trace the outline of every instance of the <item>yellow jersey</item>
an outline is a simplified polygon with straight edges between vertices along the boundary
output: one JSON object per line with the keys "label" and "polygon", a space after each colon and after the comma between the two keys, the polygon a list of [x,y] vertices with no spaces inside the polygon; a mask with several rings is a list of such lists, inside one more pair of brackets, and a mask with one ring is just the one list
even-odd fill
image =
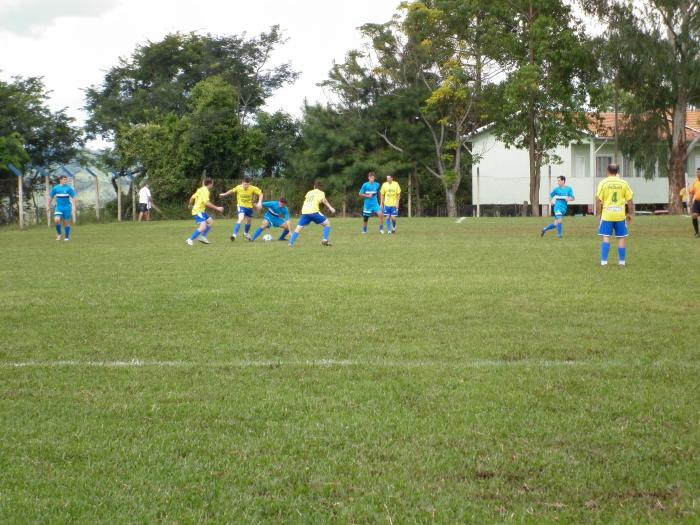
{"label": "yellow jersey", "polygon": [[259,198],[262,194],[262,191],[257,187],[250,184],[246,190],[242,184],[240,184],[232,189],[231,191],[236,193],[237,197],[237,206],[242,207],[249,208],[253,208],[253,195],[257,195]]}
{"label": "yellow jersey", "polygon": [[688,198],[688,192],[687,188],[683,187],[680,191],[679,193],[680,199],[681,197],[682,202],[687,202]]}
{"label": "yellow jersey", "polygon": [[689,192],[691,196],[691,200],[700,201],[700,180],[696,179],[692,185],[690,187]]}
{"label": "yellow jersey", "polygon": [[325,193],[322,191],[317,189],[313,189],[306,194],[303,206],[301,212],[303,214],[309,214],[320,213],[320,207],[321,203],[325,200]]}
{"label": "yellow jersey", "polygon": [[192,215],[196,215],[205,211],[206,209],[206,205],[210,199],[210,191],[208,187],[202,186],[193,194],[192,198],[194,198],[194,204],[192,210]]}
{"label": "yellow jersey", "polygon": [[384,199],[384,206],[391,207],[397,207],[400,198],[401,190],[399,184],[395,181],[390,182],[392,183],[386,182],[382,184],[380,192]]}
{"label": "yellow jersey", "polygon": [[602,220],[616,222],[625,220],[626,216],[626,203],[632,199],[633,193],[628,183],[618,176],[609,176],[599,183],[596,195],[602,202]]}

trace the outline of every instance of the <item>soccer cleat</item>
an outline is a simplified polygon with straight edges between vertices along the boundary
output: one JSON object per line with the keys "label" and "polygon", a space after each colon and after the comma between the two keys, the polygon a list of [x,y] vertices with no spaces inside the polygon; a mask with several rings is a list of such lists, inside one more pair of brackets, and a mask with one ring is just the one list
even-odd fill
{"label": "soccer cleat", "polygon": [[207,237],[200,236],[198,240],[202,243],[205,244],[211,244]]}
{"label": "soccer cleat", "polygon": [[389,229],[386,233],[388,234],[386,235],[390,235],[392,233]]}
{"label": "soccer cleat", "polygon": [[600,265],[603,266],[607,266],[608,262],[606,261],[601,261]]}
{"label": "soccer cleat", "polygon": [[293,248],[294,246],[293,244],[289,243],[288,246],[289,248]]}
{"label": "soccer cleat", "polygon": [[62,235],[58,235],[56,239],[56,241],[61,241],[62,239]]}
{"label": "soccer cleat", "polygon": [[378,230],[381,232],[379,233],[383,235],[384,234],[384,230],[382,229]]}
{"label": "soccer cleat", "polygon": [[321,245],[324,246],[328,247],[332,246],[329,242],[329,241],[325,239],[321,241]]}
{"label": "soccer cleat", "polygon": [[192,239],[187,238],[185,242],[190,246],[193,246],[193,242]]}
{"label": "soccer cleat", "polygon": [[230,239],[232,242],[236,240],[236,235],[232,235],[231,234]]}
{"label": "soccer cleat", "polygon": [[542,229],[540,233],[540,237],[543,237],[545,235],[546,231],[547,230]]}
{"label": "soccer cleat", "polygon": [[65,238],[64,241],[66,242],[70,241],[70,238]]}
{"label": "soccer cleat", "polygon": [[625,267],[626,266],[626,262],[625,261],[621,261],[617,264],[619,264],[619,266],[621,266]]}
{"label": "soccer cleat", "polygon": [[363,231],[360,233],[365,234],[368,232],[363,230]]}
{"label": "soccer cleat", "polygon": [[249,234],[245,233],[244,232],[244,237],[249,240],[251,240],[251,236]]}

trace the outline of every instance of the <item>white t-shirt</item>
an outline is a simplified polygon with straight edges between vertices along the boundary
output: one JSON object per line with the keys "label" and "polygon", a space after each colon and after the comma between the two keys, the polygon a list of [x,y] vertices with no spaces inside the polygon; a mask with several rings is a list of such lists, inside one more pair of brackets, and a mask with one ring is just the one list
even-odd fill
{"label": "white t-shirt", "polygon": [[151,193],[149,188],[144,186],[140,189],[138,193],[139,199],[139,204],[150,204],[151,200]]}

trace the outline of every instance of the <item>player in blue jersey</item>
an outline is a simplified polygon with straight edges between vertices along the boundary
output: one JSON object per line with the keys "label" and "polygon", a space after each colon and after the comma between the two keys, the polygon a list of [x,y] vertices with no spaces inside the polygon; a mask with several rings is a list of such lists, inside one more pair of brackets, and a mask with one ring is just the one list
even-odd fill
{"label": "player in blue jersey", "polygon": [[287,234],[291,229],[289,221],[289,215],[288,202],[284,197],[276,201],[266,201],[262,203],[262,207],[266,209],[262,224],[254,233],[250,241],[253,242],[261,235],[263,231],[272,227],[276,227],[283,228],[282,235],[279,240],[284,240]]}
{"label": "player in blue jersey", "polygon": [[62,175],[59,179],[59,184],[51,189],[47,206],[50,208],[55,204],[54,213],[54,219],[57,236],[56,241],[62,240],[61,225],[63,223],[65,235],[63,237],[66,242],[70,240],[71,227],[70,225],[75,213],[75,191],[68,183],[68,176]]}
{"label": "player in blue jersey", "polygon": [[379,221],[379,230],[383,235],[383,216],[379,202],[377,197],[380,189],[380,184],[375,181],[376,176],[374,171],[368,172],[368,182],[365,182],[360,189],[359,195],[364,198],[363,207],[363,224],[362,233],[365,234],[367,233],[369,218],[376,213]]}
{"label": "player in blue jersey", "polygon": [[540,235],[543,236],[548,231],[556,228],[558,238],[562,238],[562,218],[566,215],[568,204],[569,202],[574,200],[574,194],[572,188],[566,185],[566,177],[560,175],[557,179],[557,186],[550,194],[551,202],[553,205],[553,213],[555,218],[553,223],[548,225],[542,229]]}

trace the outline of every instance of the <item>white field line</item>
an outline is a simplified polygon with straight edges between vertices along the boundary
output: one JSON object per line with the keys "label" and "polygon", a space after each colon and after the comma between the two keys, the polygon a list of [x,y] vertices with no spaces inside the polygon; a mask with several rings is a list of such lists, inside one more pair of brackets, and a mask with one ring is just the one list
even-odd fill
{"label": "white field line", "polygon": [[94,361],[72,360],[39,361],[35,360],[21,361],[0,361],[0,368],[66,368],[70,367],[97,368],[227,368],[306,367],[408,368],[444,368],[451,369],[474,368],[523,367],[540,368],[569,367],[589,367],[600,368],[613,366],[659,368],[698,368],[700,362],[676,361],[660,361],[645,363],[639,361],[605,360],[576,361],[527,359],[521,360],[491,360],[447,361],[395,360],[343,360],[329,359],[307,360],[237,360],[218,362],[141,360],[141,359],[120,361]]}

